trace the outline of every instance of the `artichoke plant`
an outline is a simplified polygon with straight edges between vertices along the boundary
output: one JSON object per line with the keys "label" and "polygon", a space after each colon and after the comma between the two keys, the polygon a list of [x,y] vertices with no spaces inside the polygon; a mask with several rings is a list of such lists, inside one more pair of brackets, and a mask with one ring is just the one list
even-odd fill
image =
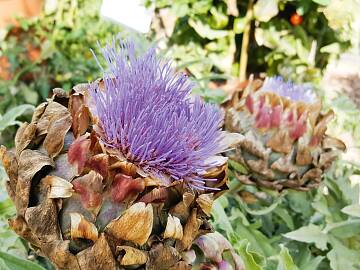
{"label": "artichoke plant", "polygon": [[323,114],[321,101],[316,97],[310,84],[295,84],[280,77],[270,77],[263,81],[250,78],[243,88],[235,92],[228,104],[225,122],[227,130],[237,132],[243,136],[236,148],[229,156],[232,160],[245,167],[247,174],[237,175],[238,180],[246,184],[257,185],[276,190],[280,190],[289,188],[304,191],[317,187],[320,183],[323,172],[329,167],[339,154],[340,150],[345,150],[345,144],[341,141],[326,134],[327,125],[334,115],[333,110]]}
{"label": "artichoke plant", "polygon": [[[135,43],[114,42],[101,49],[108,67],[103,69],[103,78],[94,82],[75,86],[69,94],[60,89],[54,89],[52,97],[35,109],[31,122],[22,124],[16,135],[14,151],[1,147],[1,157],[8,176],[7,190],[16,207],[17,216],[9,221],[11,228],[31,245],[40,255],[45,256],[59,269],[67,270],[116,269],[190,269],[195,266],[201,269],[243,269],[242,263],[231,247],[218,235],[213,235],[208,219],[214,199],[227,189],[227,159],[219,155],[237,140],[236,134],[227,134],[221,130],[223,115],[219,109],[189,95],[192,86],[185,75],[175,73],[168,62],[158,59],[154,48],[138,56]],[[216,257],[210,256],[203,243],[212,238],[212,243],[218,242]],[[233,259],[225,261],[222,255],[226,250],[230,251]],[[201,235],[209,235],[204,240]],[[192,253],[197,249],[198,255]]]}

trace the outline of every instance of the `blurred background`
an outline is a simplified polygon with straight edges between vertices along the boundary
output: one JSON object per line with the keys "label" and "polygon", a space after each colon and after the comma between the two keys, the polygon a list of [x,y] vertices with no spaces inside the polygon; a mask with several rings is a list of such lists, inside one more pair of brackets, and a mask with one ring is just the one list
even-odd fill
{"label": "blurred background", "polygon": [[[249,75],[260,77],[279,75],[299,83],[312,83],[317,94],[322,97],[325,109],[332,108],[337,116],[330,125],[329,133],[339,137],[346,142],[348,150],[327,174],[321,188],[308,193],[290,191],[279,194],[241,185],[230,170],[231,190],[227,196],[218,200],[213,211],[213,225],[233,242],[238,244],[238,251],[246,263],[246,269],[289,269],[311,270],[320,269],[347,270],[360,269],[360,188],[360,0],[179,0],[138,1],[128,0],[0,0],[0,143],[12,148],[15,132],[20,123],[29,120],[34,107],[49,97],[53,88],[59,87],[69,91],[74,84],[92,81],[102,75],[90,49],[98,54],[98,43],[103,44],[116,36],[133,39],[142,43],[144,48],[156,45],[160,55],[174,60],[174,66],[180,71],[186,72],[195,83],[194,93],[202,96],[206,101],[221,104],[246,81]],[[8,229],[7,218],[15,214],[14,206],[8,198],[3,184],[6,179],[5,171],[0,167],[0,269],[53,269],[50,264],[30,250],[26,243]],[[234,164],[230,164],[233,171],[242,171]]]}

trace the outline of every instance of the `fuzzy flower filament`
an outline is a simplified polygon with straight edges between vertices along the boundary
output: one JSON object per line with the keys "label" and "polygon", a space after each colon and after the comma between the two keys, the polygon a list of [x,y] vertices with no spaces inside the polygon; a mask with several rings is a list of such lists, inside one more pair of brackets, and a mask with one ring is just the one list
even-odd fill
{"label": "fuzzy flower filament", "polygon": [[273,77],[267,77],[264,82],[263,86],[261,87],[261,91],[268,92],[273,92],[283,97],[285,97],[293,101],[300,101],[306,103],[312,103],[316,101],[316,96],[313,91],[311,84],[296,84],[291,81],[286,81],[280,76]]}

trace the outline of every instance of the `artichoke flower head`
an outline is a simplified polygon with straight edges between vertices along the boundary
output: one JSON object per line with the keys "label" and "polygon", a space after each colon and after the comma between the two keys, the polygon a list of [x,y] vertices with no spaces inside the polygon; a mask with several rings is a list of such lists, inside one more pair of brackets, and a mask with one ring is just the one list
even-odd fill
{"label": "artichoke flower head", "polygon": [[134,43],[121,43],[118,47],[115,43],[104,47],[103,53],[109,68],[105,71],[103,80],[105,91],[100,90],[101,86],[97,83],[92,83],[90,93],[96,106],[95,114],[99,121],[98,125],[101,132],[101,140],[105,146],[115,150],[119,156],[133,163],[146,175],[150,175],[163,181],[168,184],[170,179],[175,180],[185,180],[192,188],[205,189],[205,182],[210,179],[204,179],[203,174],[210,168],[224,164],[225,159],[216,157],[219,153],[224,151],[227,146],[224,144],[225,136],[221,129],[223,121],[223,114],[218,107],[205,103],[199,98],[190,98],[192,85],[185,74],[178,74],[173,71],[170,62],[164,62],[158,59],[154,47],[139,57],[136,57],[136,47]]}
{"label": "artichoke flower head", "polygon": [[313,91],[311,84],[296,84],[290,81],[286,81],[280,77],[270,77],[263,81],[250,79],[246,87],[240,91],[234,94],[226,116],[226,128],[244,135],[244,137],[231,157],[245,166],[250,174],[246,176],[239,176],[240,181],[249,184],[256,184],[278,190],[285,188],[293,188],[299,190],[307,190],[319,185],[323,171],[329,167],[339,154],[338,150],[346,150],[343,142],[326,134],[327,125],[334,115],[333,111],[322,113],[322,104]]}
{"label": "artichoke flower head", "polygon": [[[175,73],[168,62],[159,60],[153,48],[143,54],[137,54],[136,45],[131,42],[114,41],[103,48],[103,55],[108,65],[102,78],[94,82],[76,85],[69,94],[61,89],[53,89],[54,95],[36,108],[30,123],[24,123],[16,134],[14,151],[2,147],[0,152],[4,167],[8,175],[7,190],[16,207],[17,215],[9,221],[10,227],[23,238],[40,254],[50,259],[57,269],[69,270],[162,269],[191,269],[196,264],[211,264],[217,267],[218,263],[204,253],[203,262],[189,260],[186,254],[191,251],[198,237],[213,232],[208,220],[214,199],[227,187],[227,158],[220,156],[220,152],[237,143],[242,136],[221,131],[224,116],[219,109],[190,96],[191,85],[185,75]],[[222,255],[227,248],[218,249],[221,262],[234,269],[241,269],[242,265],[237,255],[230,262]]]}

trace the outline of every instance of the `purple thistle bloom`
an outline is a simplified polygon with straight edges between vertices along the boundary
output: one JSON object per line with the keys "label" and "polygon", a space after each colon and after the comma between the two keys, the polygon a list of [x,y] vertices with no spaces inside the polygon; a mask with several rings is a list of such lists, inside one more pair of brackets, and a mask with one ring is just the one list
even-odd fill
{"label": "purple thistle bloom", "polygon": [[296,84],[290,80],[286,82],[280,75],[275,77],[267,77],[264,82],[262,87],[261,87],[260,91],[273,92],[279,95],[290,99],[294,101],[301,101],[307,103],[312,103],[316,101],[316,96],[313,91],[311,84]]}
{"label": "purple thistle bloom", "polygon": [[176,74],[171,67],[170,63],[161,61],[157,58],[154,47],[142,55],[136,55],[137,47],[131,42],[118,44],[114,41],[101,50],[108,65],[108,70],[103,70],[104,74],[105,91],[99,89],[97,84],[92,84],[90,92],[96,106],[96,113],[104,134],[101,139],[107,146],[118,150],[119,154],[135,164],[146,173],[166,181],[169,176],[174,180],[184,179],[191,187],[203,189],[206,181],[200,174],[206,170],[217,164],[207,161],[212,159],[215,155],[224,150],[221,142],[223,138],[221,128],[223,120],[223,115],[219,108],[212,105],[203,103],[199,98],[193,98],[189,96],[192,86],[185,74]]}

